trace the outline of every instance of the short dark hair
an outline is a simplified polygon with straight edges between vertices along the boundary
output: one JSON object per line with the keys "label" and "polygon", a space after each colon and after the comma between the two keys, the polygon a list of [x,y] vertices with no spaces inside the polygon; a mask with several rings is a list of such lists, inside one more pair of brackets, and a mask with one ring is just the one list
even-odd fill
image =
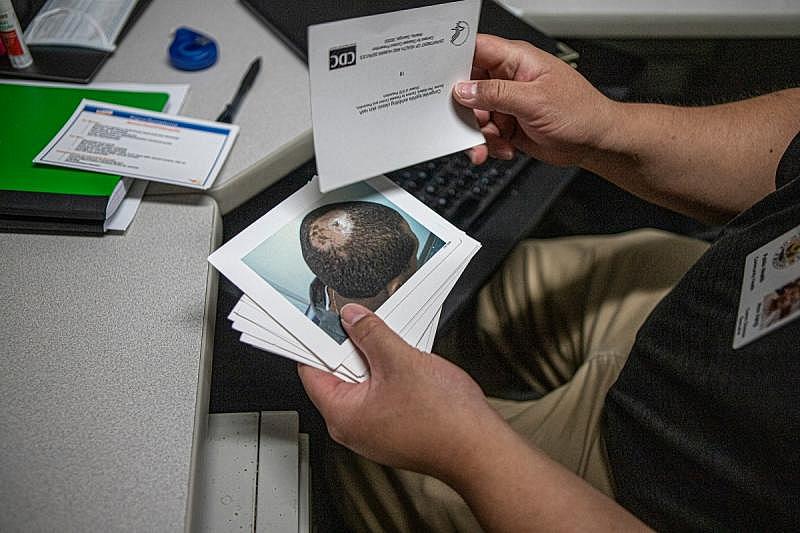
{"label": "short dark hair", "polygon": [[[416,252],[418,240],[403,217],[396,210],[381,204],[363,201],[350,201],[324,205],[313,210],[304,217],[300,227],[300,239],[302,255],[312,272],[324,283],[346,298],[364,298],[377,295],[394,278],[406,270],[412,257]],[[328,215],[333,217],[326,226],[322,227],[319,220]]]}

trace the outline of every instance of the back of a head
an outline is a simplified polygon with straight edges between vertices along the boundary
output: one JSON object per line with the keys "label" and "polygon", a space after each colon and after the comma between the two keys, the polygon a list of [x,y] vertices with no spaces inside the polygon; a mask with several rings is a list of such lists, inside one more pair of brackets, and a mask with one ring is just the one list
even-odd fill
{"label": "back of a head", "polygon": [[321,206],[308,213],[301,222],[300,237],[302,255],[310,269],[323,282],[346,298],[367,298],[377,295],[394,278],[406,270],[412,257],[416,254],[418,241],[405,220],[396,210],[381,204],[362,201],[350,201]]}

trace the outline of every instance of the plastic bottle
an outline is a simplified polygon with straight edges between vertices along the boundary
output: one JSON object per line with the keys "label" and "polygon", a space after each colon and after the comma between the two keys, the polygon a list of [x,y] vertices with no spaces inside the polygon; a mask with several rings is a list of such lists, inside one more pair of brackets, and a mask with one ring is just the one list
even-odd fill
{"label": "plastic bottle", "polygon": [[12,66],[18,69],[23,69],[32,65],[33,59],[23,39],[21,28],[12,4],[10,0],[0,0],[0,38],[5,48]]}

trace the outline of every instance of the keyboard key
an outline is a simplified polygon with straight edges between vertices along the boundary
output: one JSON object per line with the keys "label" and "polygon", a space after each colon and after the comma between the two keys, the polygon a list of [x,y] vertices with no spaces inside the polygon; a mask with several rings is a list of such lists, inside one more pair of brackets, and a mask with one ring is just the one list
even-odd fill
{"label": "keyboard key", "polygon": [[531,160],[527,156],[518,155],[513,161],[491,160],[480,166],[474,166],[464,154],[456,153],[412,166],[386,175],[431,208],[436,210],[449,221],[465,230],[472,222],[477,219],[527,165]]}

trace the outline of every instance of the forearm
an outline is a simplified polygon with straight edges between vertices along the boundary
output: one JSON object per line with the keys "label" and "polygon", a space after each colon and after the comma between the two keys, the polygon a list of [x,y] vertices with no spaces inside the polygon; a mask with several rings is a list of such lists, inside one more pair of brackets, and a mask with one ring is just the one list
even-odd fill
{"label": "forearm", "polygon": [[547,531],[608,531],[645,530],[647,527],[615,502],[563,467],[532,447],[500,420],[490,432],[476,430],[467,454],[459,456],[456,464],[441,476],[449,484],[463,497],[485,530],[494,532]]}
{"label": "forearm", "polygon": [[613,103],[612,124],[597,148],[591,151],[581,165],[629,191],[650,201],[707,222],[721,222],[745,209],[774,190],[774,177],[779,160],[792,138],[800,129],[800,89],[790,89],[734,103],[702,107],[682,107],[648,104]]}

